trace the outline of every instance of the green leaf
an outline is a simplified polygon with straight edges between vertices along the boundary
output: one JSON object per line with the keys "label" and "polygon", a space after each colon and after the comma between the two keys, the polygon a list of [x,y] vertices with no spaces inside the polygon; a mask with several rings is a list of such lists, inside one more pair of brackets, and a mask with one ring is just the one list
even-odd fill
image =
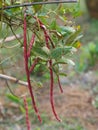
{"label": "green leaf", "polygon": [[20,109],[22,112],[23,113],[25,113],[25,109],[21,104]]}
{"label": "green leaf", "polygon": [[75,31],[76,30],[72,27],[68,26],[60,26],[60,29],[65,32],[70,33],[74,33]]}
{"label": "green leaf", "polygon": [[62,48],[58,47],[60,48],[56,48],[51,51],[51,58],[53,59],[57,59],[61,58],[62,54]]}
{"label": "green leaf", "polygon": [[71,51],[72,47],[71,46],[68,46],[64,47],[60,47],[56,48],[51,51],[51,58],[54,59],[59,59],[64,55],[65,55]]}
{"label": "green leaf", "polygon": [[73,45],[73,47],[78,48],[82,47],[81,46],[81,43],[78,41],[76,41]]}
{"label": "green leaf", "polygon": [[64,60],[60,60],[54,63],[53,62],[53,66],[60,64],[67,64]]}
{"label": "green leaf", "polygon": [[81,30],[79,30],[69,36],[67,40],[66,41],[65,45],[69,45],[68,46],[72,45],[75,41],[75,40],[78,36]]}
{"label": "green leaf", "polygon": [[56,30],[56,20],[53,20],[49,27],[50,29],[55,30]]}
{"label": "green leaf", "polygon": [[65,59],[65,62],[70,65],[74,66],[75,64],[72,60],[68,59]]}
{"label": "green leaf", "polygon": [[60,60],[55,62],[53,65],[54,66],[60,64],[68,64],[74,66],[75,64],[72,60],[63,58],[61,59]]}
{"label": "green leaf", "polygon": [[68,75],[65,73],[59,73],[60,76],[62,76],[66,77]]}
{"label": "green leaf", "polygon": [[72,47],[70,46],[65,46],[67,47],[63,47],[62,50],[62,54],[65,55],[71,51],[72,49]]}
{"label": "green leaf", "polygon": [[20,103],[20,98],[17,97],[11,94],[8,94],[7,97],[12,101],[15,103]]}
{"label": "green leaf", "polygon": [[64,36],[68,35],[75,32],[75,29],[73,27],[67,26],[61,26],[57,29],[58,31],[58,32],[62,34]]}
{"label": "green leaf", "polygon": [[74,41],[76,41],[80,40],[83,36],[84,35],[80,35],[76,37]]}
{"label": "green leaf", "polygon": [[45,46],[43,47],[42,48],[42,49],[45,53],[49,55],[50,54],[50,50]]}
{"label": "green leaf", "polygon": [[50,57],[49,56],[41,47],[33,47],[33,51],[32,51],[36,56],[41,58],[45,60],[46,60]]}
{"label": "green leaf", "polygon": [[13,13],[11,9],[7,10],[4,10],[4,13],[9,16],[11,17],[13,14]]}

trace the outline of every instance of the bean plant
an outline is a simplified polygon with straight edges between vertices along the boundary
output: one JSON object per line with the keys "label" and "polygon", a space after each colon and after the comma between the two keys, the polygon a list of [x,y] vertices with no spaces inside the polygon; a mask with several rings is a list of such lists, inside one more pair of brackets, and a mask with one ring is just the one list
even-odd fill
{"label": "bean plant", "polygon": [[[58,77],[57,78],[58,85],[60,89],[61,93],[63,93],[63,90],[60,81],[60,76],[66,76],[66,74],[62,72],[60,68],[65,64],[68,64],[75,65],[73,61],[70,58],[77,50],[81,45],[80,41],[79,41],[81,37],[80,32],[81,34],[81,29],[79,25],[77,27],[73,21],[73,19],[78,15],[77,6],[76,4],[75,7],[71,8],[66,7],[63,3],[58,5],[54,5],[53,7],[46,5],[35,5],[27,7],[21,7],[2,10],[0,10],[0,28],[1,32],[2,30],[3,25],[7,25],[7,28],[11,29],[12,32],[15,36],[17,40],[20,44],[19,48],[23,49],[24,50],[23,54],[24,60],[25,69],[27,78],[28,86],[29,93],[32,100],[32,105],[35,112],[40,122],[42,121],[40,114],[35,101],[34,93],[30,78],[32,73],[36,68],[37,66],[37,70],[41,65],[48,72],[50,76],[50,100],[52,111],[55,117],[58,121],[61,121],[55,109],[54,102],[54,92],[53,94],[54,86],[54,76]],[[14,0],[10,1],[6,0],[4,1],[2,0],[2,2],[0,2],[0,7],[4,7],[14,4],[12,5],[20,4],[25,1],[16,1]],[[21,31],[23,38],[21,41],[17,36],[15,32],[18,28],[22,30]],[[26,115],[28,115],[28,111],[27,107],[26,98],[24,98],[24,102],[26,110]],[[29,120],[27,116],[27,118],[28,130],[30,129]],[[68,20],[71,15],[72,19],[70,21]],[[32,2],[29,0],[27,1],[24,2]],[[3,47],[3,43],[1,47],[2,49]],[[44,69],[42,73],[45,73]],[[42,0],[37,0],[40,1],[44,1]]]}

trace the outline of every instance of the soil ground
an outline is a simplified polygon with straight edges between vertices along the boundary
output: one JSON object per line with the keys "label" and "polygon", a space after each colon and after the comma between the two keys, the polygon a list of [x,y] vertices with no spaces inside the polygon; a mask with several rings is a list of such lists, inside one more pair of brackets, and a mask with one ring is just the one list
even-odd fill
{"label": "soil ground", "polygon": [[[54,96],[55,100],[55,104],[56,110],[58,114],[62,120],[66,118],[70,123],[72,119],[78,120],[83,127],[87,130],[97,130],[98,128],[98,109],[95,108],[93,104],[95,97],[91,92],[90,89],[85,89],[78,85],[78,86],[74,84],[75,85],[64,85],[63,88],[64,92],[62,95],[59,90],[58,85],[55,85]],[[0,128],[0,130],[8,130],[7,127],[7,126],[9,122],[9,116],[10,118],[10,123],[14,121],[12,120],[16,121],[14,123],[24,118],[24,117],[21,113],[17,104],[10,102],[7,101],[5,97],[5,95],[3,92],[3,96],[1,93],[0,98],[0,124],[4,125]],[[54,121],[55,119],[52,112],[49,99],[49,91],[46,87],[41,89],[40,89],[38,93],[37,94],[40,110],[40,113],[45,113],[49,118],[50,119]],[[28,91],[26,89],[26,88],[22,90],[24,92]],[[19,127],[18,125],[16,126],[20,128],[19,130],[21,130],[21,124]],[[48,84],[43,85],[46,86],[48,86]],[[20,87],[20,92],[21,92],[21,88],[23,87]],[[17,95],[17,91],[16,89],[16,93]],[[5,88],[4,91],[6,91]],[[16,129],[18,130],[18,128]],[[18,90],[19,92],[19,89]]]}
{"label": "soil ground", "polygon": [[[80,120],[81,124],[86,128],[88,129],[86,130],[97,130],[98,126],[98,110],[92,105],[92,101],[94,100],[92,96],[90,95],[89,91],[86,91],[76,86],[64,86],[64,92],[62,96],[58,96],[59,94],[59,93],[55,91],[54,94],[55,92],[55,99],[56,107],[58,114],[59,115],[64,118],[64,117],[67,118],[74,118]],[[40,100],[44,102],[41,102],[41,108],[42,108],[48,112],[46,113],[51,113],[51,109],[49,103],[47,101],[42,100]],[[48,93],[45,98],[47,99],[47,98]],[[51,117],[52,118],[54,118],[52,114]]]}

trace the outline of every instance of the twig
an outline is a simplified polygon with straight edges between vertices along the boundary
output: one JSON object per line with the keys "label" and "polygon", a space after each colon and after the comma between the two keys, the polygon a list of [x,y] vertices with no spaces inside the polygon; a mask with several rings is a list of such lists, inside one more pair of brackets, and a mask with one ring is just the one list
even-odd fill
{"label": "twig", "polygon": [[[17,97],[13,92],[10,87],[7,80],[5,80],[6,85],[8,88],[11,94]],[[1,69],[3,74],[5,74],[4,70],[1,64],[1,68],[3,69]]]}
{"label": "twig", "polygon": [[12,32],[15,37],[19,42],[22,46],[22,41],[21,43],[20,38],[22,38],[22,36],[21,36],[18,38],[13,29],[11,25],[10,28]]}
{"label": "twig", "polygon": [[7,80],[9,80],[15,83],[20,84],[26,86],[28,86],[28,83],[17,79],[17,78],[11,76],[3,75],[5,74],[0,74],[0,78]]}
{"label": "twig", "polygon": [[4,10],[14,8],[24,7],[27,6],[40,5],[49,4],[53,4],[66,3],[76,3],[78,1],[76,0],[61,0],[63,1],[59,0],[61,1],[54,1],[40,2],[36,2],[26,3],[14,5],[4,7],[0,8],[0,10]]}
{"label": "twig", "polygon": [[3,41],[3,39],[0,39],[0,44],[2,44],[2,42],[10,42],[11,41],[16,40],[16,36],[17,38],[18,39],[19,39],[23,37],[22,35],[15,34],[17,35],[15,36],[10,36],[4,39],[6,40]]}

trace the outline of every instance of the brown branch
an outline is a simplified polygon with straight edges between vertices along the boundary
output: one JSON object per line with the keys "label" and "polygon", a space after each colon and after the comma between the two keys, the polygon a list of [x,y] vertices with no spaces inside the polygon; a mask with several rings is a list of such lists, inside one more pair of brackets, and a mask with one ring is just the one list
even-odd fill
{"label": "brown branch", "polygon": [[0,78],[2,79],[9,80],[13,82],[21,85],[28,86],[28,83],[17,79],[17,78],[11,76],[3,75],[5,74],[0,74]]}
{"label": "brown branch", "polygon": [[52,1],[40,2],[36,2],[26,3],[14,5],[4,7],[0,8],[0,10],[4,10],[14,8],[24,7],[28,6],[39,5],[49,4],[53,4],[66,3],[76,3],[78,1],[76,0],[62,0],[58,1]]}
{"label": "brown branch", "polygon": [[6,43],[4,42],[9,42],[15,40],[16,40],[16,38],[17,36],[17,40],[18,39],[20,39],[24,36],[16,34],[16,36],[12,36],[10,36],[4,39],[0,39],[0,44],[2,44],[2,42]]}

